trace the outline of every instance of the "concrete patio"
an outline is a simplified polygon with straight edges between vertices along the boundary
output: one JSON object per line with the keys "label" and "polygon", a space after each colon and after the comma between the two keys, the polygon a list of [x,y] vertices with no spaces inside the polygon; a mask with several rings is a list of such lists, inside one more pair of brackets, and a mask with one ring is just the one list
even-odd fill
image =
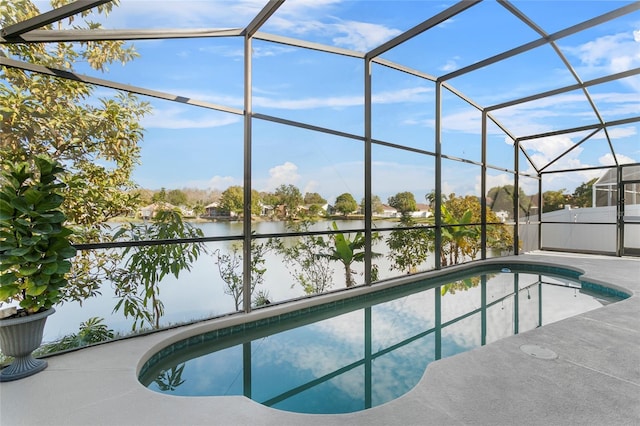
{"label": "concrete patio", "polygon": [[[444,425],[455,424],[507,425],[638,425],[640,419],[640,259],[544,252],[530,254],[490,260],[486,262],[539,262],[582,269],[588,281],[622,289],[633,295],[628,299],[451,357],[431,363],[419,384],[407,394],[389,403],[360,412],[337,415],[307,415],[280,411],[263,406],[244,397],[176,397],[153,392],[137,382],[137,373],[147,356],[186,333],[194,334],[217,327],[228,319],[217,320],[96,346],[74,352],[48,358],[49,368],[27,379],[0,384],[0,425],[289,425]],[[524,345],[535,345],[558,355],[552,359],[528,355],[520,348]]]}

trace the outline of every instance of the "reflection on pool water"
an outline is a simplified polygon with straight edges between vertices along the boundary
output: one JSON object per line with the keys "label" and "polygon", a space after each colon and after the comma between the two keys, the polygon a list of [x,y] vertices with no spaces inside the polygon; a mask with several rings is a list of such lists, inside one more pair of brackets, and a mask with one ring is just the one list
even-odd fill
{"label": "reflection on pool water", "polygon": [[332,308],[303,313],[294,313],[245,325],[241,331],[233,328],[202,334],[174,344],[148,360],[140,374],[140,381],[150,389],[172,395],[203,396],[244,395],[264,405],[283,410],[307,413],[343,413],[361,410],[382,404],[403,395],[416,385],[430,362],[593,309],[621,298],[585,290],[578,281],[553,276],[519,272],[499,272],[491,274],[469,276],[434,287],[433,283],[413,283],[355,300],[332,302]]}

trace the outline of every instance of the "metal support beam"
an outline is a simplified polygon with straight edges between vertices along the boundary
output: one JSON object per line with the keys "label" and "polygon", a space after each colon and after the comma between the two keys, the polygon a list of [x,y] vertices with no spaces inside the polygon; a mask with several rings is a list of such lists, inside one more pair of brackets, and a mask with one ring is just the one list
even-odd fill
{"label": "metal support beam", "polygon": [[238,109],[215,104],[164,92],[157,91],[107,80],[74,73],[69,71],[20,61],[0,56],[0,66],[4,66],[56,77],[85,83],[117,90],[126,91],[132,93],[190,105],[239,115],[243,115],[243,111]]}
{"label": "metal support beam", "polygon": [[299,48],[303,48],[323,52],[361,59],[364,58],[364,54],[360,52],[317,43],[293,38],[261,32],[256,32],[252,39],[257,40],[267,41]]}
{"label": "metal support beam", "polygon": [[481,208],[481,259],[486,259],[487,257],[487,199],[486,195],[487,189],[487,141],[487,112],[483,110],[482,112],[481,135],[481,192],[480,196]]}
{"label": "metal support beam", "polygon": [[371,60],[365,58],[364,63],[364,134],[365,138],[364,145],[364,189],[365,207],[364,211],[365,237],[365,284],[370,285],[373,281],[371,276],[372,266],[373,241],[372,234],[372,207],[371,203],[372,197],[372,87]]}
{"label": "metal support beam", "polygon": [[549,162],[548,164],[541,168],[540,168],[539,172],[542,172],[561,158],[576,148],[584,142],[589,139],[593,136],[600,131],[600,129],[596,129],[577,143],[572,146],[566,150],[561,154],[554,159]]}
{"label": "metal support beam", "polygon": [[[442,269],[441,261],[442,243],[442,159],[441,136],[442,104],[442,82],[436,82],[435,105],[435,149],[436,153],[435,160],[435,201],[434,205],[435,225],[435,269]],[[439,291],[435,293],[439,296]]]}
{"label": "metal support beam", "polygon": [[103,4],[111,2],[113,0],[79,0],[77,1],[55,9],[26,20],[6,27],[0,30],[0,35],[5,38],[11,38],[19,36],[30,31],[61,20],[73,15]]}
{"label": "metal support beam", "polygon": [[551,90],[533,95],[498,104],[493,105],[486,108],[487,111],[493,111],[532,101],[577,90],[584,88],[601,84],[633,76],[640,74],[640,68],[634,68],[626,71],[591,80],[586,82],[574,84],[560,88]]}
{"label": "metal support beam", "polygon": [[243,211],[243,311],[248,314],[251,310],[251,282],[252,276],[251,272],[252,241],[251,228],[252,222],[251,211],[252,199],[251,201],[252,177],[252,119],[251,115],[252,109],[252,38],[247,35],[244,39],[244,110],[244,155],[243,168],[244,172],[243,187],[244,202]]}
{"label": "metal support beam", "polygon": [[537,139],[541,138],[566,134],[589,130],[600,129],[607,127],[611,127],[639,122],[640,122],[640,116],[634,117],[623,119],[607,122],[603,124],[595,124],[583,126],[538,134],[519,137],[518,140],[521,141]]}
{"label": "metal support beam", "polygon": [[482,0],[463,0],[423,22],[372,50],[366,54],[366,58],[375,58],[425,31],[438,25],[456,15],[479,3]]}
{"label": "metal support beam", "polygon": [[277,10],[284,2],[284,0],[270,0],[258,14],[254,18],[247,26],[244,31],[243,35],[250,38],[256,33],[259,29]]}
{"label": "metal support beam", "polygon": [[633,12],[640,9],[640,2],[635,2],[628,5],[597,17],[573,26],[550,35],[546,38],[541,38],[504,52],[471,65],[459,69],[443,76],[439,78],[444,81],[460,76],[481,68],[528,51],[541,46],[550,42],[555,41],[609,21]]}
{"label": "metal support beam", "polygon": [[229,37],[240,36],[243,30],[241,29],[218,29],[214,28],[208,29],[101,29],[79,30],[70,29],[68,30],[33,30],[16,38],[4,38],[0,37],[0,43],[42,43],[65,42],[79,42],[113,40],[146,40],[169,39],[204,38],[215,37]]}

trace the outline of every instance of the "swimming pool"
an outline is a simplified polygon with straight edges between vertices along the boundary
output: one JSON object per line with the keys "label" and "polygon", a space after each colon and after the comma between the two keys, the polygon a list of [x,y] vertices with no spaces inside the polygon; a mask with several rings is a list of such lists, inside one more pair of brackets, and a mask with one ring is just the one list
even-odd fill
{"label": "swimming pool", "polygon": [[382,404],[403,395],[417,384],[429,363],[554,321],[581,313],[620,299],[622,294],[604,294],[605,288],[580,284],[577,273],[569,272],[570,277],[561,277],[550,271],[539,273],[514,269],[507,272],[493,271],[475,275],[459,275],[444,281],[418,281],[356,297],[344,299],[190,337],[171,344],[148,359],[140,371],[140,382],[154,391],[183,396],[243,395],[263,404],[277,409],[307,413],[343,413],[361,410]]}

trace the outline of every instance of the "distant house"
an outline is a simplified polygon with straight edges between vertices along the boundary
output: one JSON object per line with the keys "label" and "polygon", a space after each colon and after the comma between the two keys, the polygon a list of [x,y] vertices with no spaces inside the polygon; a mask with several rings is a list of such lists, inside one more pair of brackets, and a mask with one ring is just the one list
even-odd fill
{"label": "distant house", "polygon": [[234,212],[231,212],[221,207],[219,202],[214,202],[204,207],[206,208],[203,217],[210,218],[223,218],[235,217],[239,216]]}
{"label": "distant house", "polygon": [[165,202],[157,202],[150,205],[140,208],[139,213],[140,217],[144,220],[149,220],[155,217],[160,211],[173,210],[178,209],[183,217],[195,217],[195,213],[194,210],[183,206],[177,207],[171,203]]}
{"label": "distant house", "polygon": [[177,207],[167,202],[157,202],[141,208],[140,207],[139,213],[142,219],[147,220],[154,218],[157,214],[157,213],[161,211],[172,210]]}
{"label": "distant house", "polygon": [[381,208],[382,212],[378,213],[374,212],[372,216],[380,217],[393,218],[401,216],[397,209],[385,204],[382,204]]}
{"label": "distant house", "polygon": [[430,206],[428,204],[418,203],[416,205],[417,210],[413,212],[411,212],[411,216],[415,218],[426,218],[431,216],[432,214]]}
{"label": "distant house", "polygon": [[310,210],[313,205],[318,206],[320,210],[322,213],[320,214],[324,214],[328,213],[329,205],[330,204],[326,203],[321,205],[317,204],[307,204],[300,206],[298,206],[298,212],[302,212],[309,213]]}

